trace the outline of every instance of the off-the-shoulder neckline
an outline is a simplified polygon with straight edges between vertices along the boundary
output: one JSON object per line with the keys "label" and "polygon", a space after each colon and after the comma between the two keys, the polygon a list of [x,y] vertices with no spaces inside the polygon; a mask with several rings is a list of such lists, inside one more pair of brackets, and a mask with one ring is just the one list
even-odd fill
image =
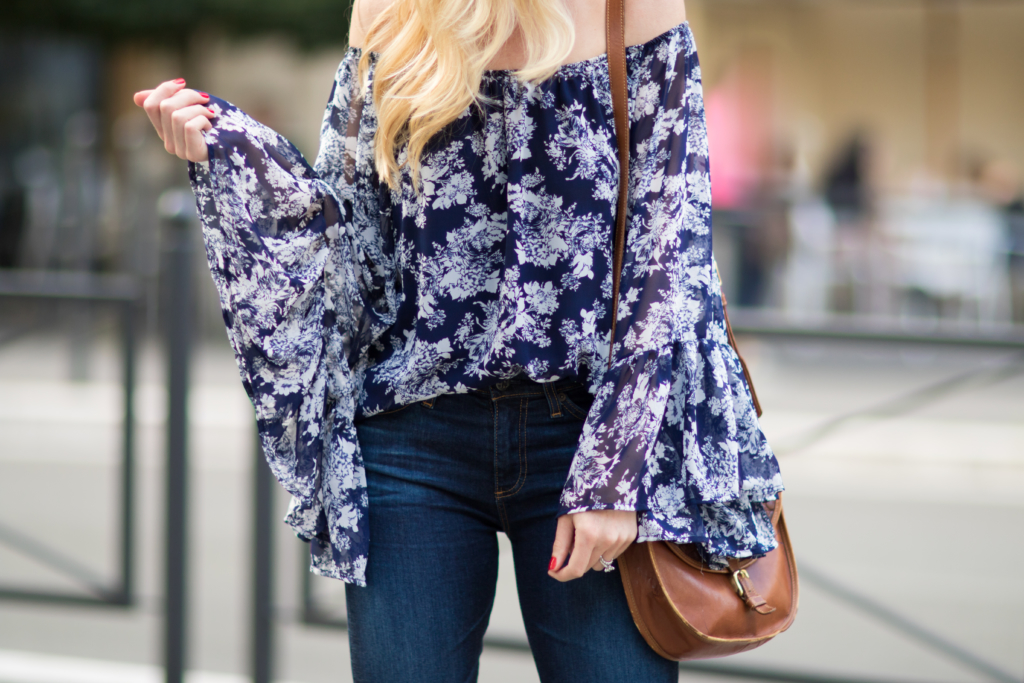
{"label": "off-the-shoulder neckline", "polygon": [[[690,32],[689,21],[683,21],[645,42],[627,46],[627,56],[632,52],[643,52],[654,47],[678,33]],[[552,75],[552,78],[568,76],[579,73],[595,65],[603,65],[607,58],[607,52],[592,57],[560,65]],[[484,77],[498,78],[505,76],[514,76],[516,69],[489,69],[484,72]],[[346,51],[350,54],[362,55],[362,48],[355,46],[349,46]],[[376,56],[377,52],[369,54]]]}

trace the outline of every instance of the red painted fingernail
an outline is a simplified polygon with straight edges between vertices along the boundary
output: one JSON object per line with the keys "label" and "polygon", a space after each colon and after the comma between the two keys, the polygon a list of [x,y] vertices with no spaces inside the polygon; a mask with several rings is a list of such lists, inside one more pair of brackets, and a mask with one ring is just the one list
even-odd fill
{"label": "red painted fingernail", "polygon": [[557,561],[556,557],[552,556],[549,563],[549,571],[554,571],[557,566]]}
{"label": "red painted fingernail", "polygon": [[209,107],[208,106],[208,111],[213,114],[216,114],[215,110],[213,108]]}
{"label": "red painted fingernail", "polygon": [[209,96],[207,93],[203,92],[199,92],[198,94],[203,97],[205,98],[209,98]]}
{"label": "red painted fingernail", "polygon": [[185,82],[186,82],[184,78],[177,78],[179,79],[175,79],[174,83],[179,84],[185,84]]}

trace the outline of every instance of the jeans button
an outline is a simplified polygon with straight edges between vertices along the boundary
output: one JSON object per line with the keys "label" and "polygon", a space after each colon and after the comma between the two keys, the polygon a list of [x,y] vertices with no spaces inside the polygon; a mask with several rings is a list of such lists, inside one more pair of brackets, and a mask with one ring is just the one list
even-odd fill
{"label": "jeans button", "polygon": [[496,385],[497,390],[506,390],[509,386],[510,382],[507,380],[501,380],[503,381],[499,381]]}

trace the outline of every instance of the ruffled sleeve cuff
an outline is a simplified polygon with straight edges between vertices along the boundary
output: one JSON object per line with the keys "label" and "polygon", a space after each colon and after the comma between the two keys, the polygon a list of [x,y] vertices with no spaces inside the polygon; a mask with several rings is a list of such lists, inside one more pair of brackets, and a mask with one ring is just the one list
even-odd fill
{"label": "ruffled sleeve cuff", "polygon": [[220,114],[207,138],[210,162],[190,165],[190,175],[203,227],[207,257],[242,380],[255,409],[261,443],[274,476],[293,497],[286,520],[300,537],[311,542],[314,572],[364,586],[367,548],[365,477],[353,418],[360,379],[349,366],[350,346],[369,297],[356,273],[359,249],[349,233],[346,207],[288,141],[222,100],[211,99]]}
{"label": "ruffled sleeve cuff", "polygon": [[650,352],[619,363],[606,373],[599,385],[562,498],[562,514],[603,508],[640,511],[638,540],[700,544],[708,558],[762,556],[776,546],[770,517],[759,503],[774,500],[783,487],[778,464],[760,428],[742,368],[720,322],[710,322],[704,338],[671,343],[656,353]]}

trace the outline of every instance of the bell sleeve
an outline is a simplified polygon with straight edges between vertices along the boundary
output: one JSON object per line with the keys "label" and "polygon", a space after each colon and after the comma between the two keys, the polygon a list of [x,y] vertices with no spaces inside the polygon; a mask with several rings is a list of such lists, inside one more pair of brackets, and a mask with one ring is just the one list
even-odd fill
{"label": "bell sleeve", "polygon": [[290,142],[225,101],[212,97],[213,129],[206,134],[209,162],[190,164],[190,176],[202,224],[208,262],[219,295],[224,320],[245,389],[254,406],[262,446],[273,473],[293,498],[286,520],[301,538],[312,542],[313,572],[364,586],[367,546],[365,475],[353,421],[361,384],[360,354],[389,324],[394,302],[389,256],[379,231],[378,188],[375,180],[355,180],[355,164],[370,162],[359,155],[359,137],[371,135],[374,121],[364,121],[357,83],[358,50],[350,49],[339,68],[321,130],[321,150],[312,168]]}
{"label": "bell sleeve", "polygon": [[699,65],[690,32],[682,32],[653,52],[641,54],[640,68],[630,70],[644,77],[630,79],[631,166],[625,255],[612,364],[592,369],[590,391],[594,396],[561,500],[561,514],[602,509],[639,511],[639,541],[659,540],[699,544],[713,565],[729,557],[761,556],[776,547],[771,521],[759,503],[774,500],[783,487],[776,460],[760,428],[741,365],[727,337],[719,282],[711,248],[711,201],[709,163]]}

